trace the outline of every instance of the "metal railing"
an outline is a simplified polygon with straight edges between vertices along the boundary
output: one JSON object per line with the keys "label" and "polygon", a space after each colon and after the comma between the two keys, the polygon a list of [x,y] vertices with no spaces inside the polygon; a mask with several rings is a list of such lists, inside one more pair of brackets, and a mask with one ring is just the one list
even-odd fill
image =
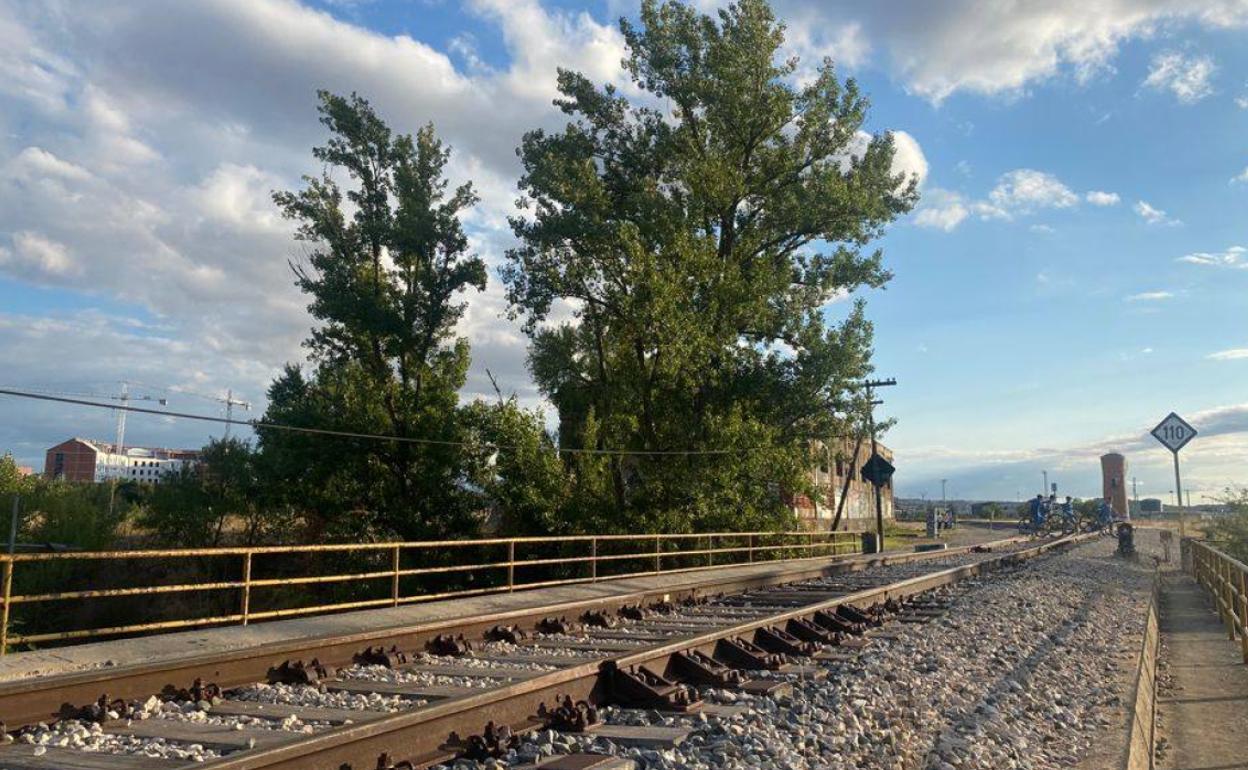
{"label": "metal railing", "polygon": [[[402,605],[432,600],[592,582],[604,579],[683,572],[778,559],[820,558],[862,551],[858,533],[805,531],[496,538],[463,540],[189,549],[2,554],[2,604],[0,608],[0,656],[12,645],[54,643],[228,624],[239,624],[321,613]],[[208,615],[29,633],[14,632],[15,611],[74,602],[160,597],[168,604],[174,596],[213,594],[216,598],[236,591],[234,601],[217,599],[214,606],[230,606],[232,610]],[[208,560],[215,575],[236,574],[236,578],[118,586],[75,588],[84,583],[96,585],[117,573],[103,568],[107,565],[134,565],[128,573],[161,573],[163,563],[186,564],[188,560]],[[309,569],[317,557],[336,554],[352,557],[351,571],[306,575],[289,570],[275,577],[256,577],[255,570],[284,555],[302,561],[297,570]],[[36,575],[61,590],[14,593],[15,573],[55,567],[53,575]],[[380,595],[370,598],[316,603],[319,590],[331,591],[336,586],[349,592],[362,589]],[[294,605],[255,610],[266,592],[282,592]],[[497,553],[496,560],[456,558],[482,551]],[[540,551],[553,547],[564,552],[544,557]],[[314,587],[318,590],[292,592],[291,587]],[[130,605],[125,612],[131,616],[141,608]],[[237,559],[237,572],[227,562]],[[418,578],[419,586],[404,585]]]}
{"label": "metal railing", "polygon": [[1248,663],[1248,566],[1205,542],[1184,538],[1181,542],[1183,565],[1204,588],[1210,593],[1220,617],[1226,626],[1229,639],[1239,639],[1244,663]]}

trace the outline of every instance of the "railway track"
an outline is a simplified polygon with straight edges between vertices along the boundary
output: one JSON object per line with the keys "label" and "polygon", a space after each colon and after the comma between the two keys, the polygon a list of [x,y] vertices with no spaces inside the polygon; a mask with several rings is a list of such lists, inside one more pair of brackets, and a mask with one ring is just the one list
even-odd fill
{"label": "railway track", "polygon": [[[767,693],[778,686],[774,671],[820,674],[819,659],[840,657],[871,643],[870,627],[897,613],[918,614],[940,610],[914,601],[925,593],[1074,542],[1077,538],[1043,542],[1000,541],[988,553],[965,549],[826,565],[792,583],[729,586],[709,575],[700,590],[632,596],[501,613],[432,628],[330,638],[124,670],[65,674],[34,682],[0,683],[0,712],[16,739],[0,749],[0,770],[158,770],[191,767],[219,770],[364,770],[423,767],[463,755],[484,758],[507,751],[516,731],[540,728],[598,732],[609,738],[625,728],[597,726],[593,706],[609,703],[666,711],[714,710],[699,698],[699,686]],[[708,598],[706,588],[729,592]]]}

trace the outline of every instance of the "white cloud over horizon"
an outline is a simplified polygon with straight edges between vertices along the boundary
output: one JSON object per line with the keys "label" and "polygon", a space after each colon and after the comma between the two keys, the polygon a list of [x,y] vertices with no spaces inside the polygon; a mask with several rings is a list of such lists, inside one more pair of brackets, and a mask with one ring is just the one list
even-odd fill
{"label": "white cloud over horizon", "polygon": [[[1055,479],[1061,479],[1063,493],[1087,496],[1099,494],[1099,456],[1111,452],[1123,453],[1128,458],[1128,473],[1154,479],[1151,489],[1146,482],[1140,496],[1163,497],[1166,487],[1158,488],[1156,479],[1165,479],[1171,461],[1170,454],[1149,434],[1153,423],[1097,440],[1065,446],[1043,446],[1025,449],[971,448],[937,445],[908,448],[897,454],[899,495],[917,497],[925,487],[938,486],[940,477],[949,477],[952,488],[996,489],[995,495],[983,494],[979,498],[1011,499],[1020,491],[1026,498],[1035,493],[1043,468]],[[1199,434],[1183,451],[1184,486],[1194,491],[1194,499],[1213,499],[1226,488],[1246,483],[1240,471],[1248,461],[1248,444],[1243,439],[1248,432],[1248,403],[1222,405],[1184,415]]]}

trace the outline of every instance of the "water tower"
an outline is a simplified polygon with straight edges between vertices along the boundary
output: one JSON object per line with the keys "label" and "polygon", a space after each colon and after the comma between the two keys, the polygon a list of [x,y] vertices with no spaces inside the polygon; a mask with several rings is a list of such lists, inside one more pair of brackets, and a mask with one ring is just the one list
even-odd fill
{"label": "water tower", "polygon": [[1127,516],[1129,512],[1125,487],[1126,473],[1126,461],[1123,455],[1116,453],[1108,453],[1100,457],[1103,479],[1103,497],[1108,500],[1114,511],[1121,516]]}

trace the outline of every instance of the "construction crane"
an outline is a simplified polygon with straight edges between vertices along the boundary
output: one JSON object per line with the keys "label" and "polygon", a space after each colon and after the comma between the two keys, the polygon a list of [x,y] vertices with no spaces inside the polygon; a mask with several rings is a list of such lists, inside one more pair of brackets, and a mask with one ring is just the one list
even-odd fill
{"label": "construction crane", "polygon": [[105,396],[110,399],[120,401],[123,408],[117,410],[117,416],[116,439],[113,453],[120,455],[124,452],[124,443],[127,411],[124,407],[128,405],[130,401],[149,401],[156,402],[163,407],[168,405],[167,399],[148,395],[136,396],[130,394],[129,389],[130,382],[122,380],[121,385],[121,390],[119,394]]}
{"label": "construction crane", "polygon": [[232,389],[227,389],[225,396],[207,394],[188,389],[180,386],[166,387],[148,385],[144,387],[176,394],[180,396],[188,396],[225,405],[225,417],[227,421],[225,429],[224,437],[227,441],[230,436],[231,425],[228,421],[232,421],[234,407],[239,407],[248,412],[253,408],[251,402],[246,401],[235,398]]}
{"label": "construction crane", "polygon": [[246,411],[250,411],[252,407],[251,403],[246,401],[234,399],[232,389],[228,389],[225,399],[217,398],[215,400],[225,404],[226,412],[226,421],[224,438],[228,441],[232,424],[233,407],[238,406]]}

